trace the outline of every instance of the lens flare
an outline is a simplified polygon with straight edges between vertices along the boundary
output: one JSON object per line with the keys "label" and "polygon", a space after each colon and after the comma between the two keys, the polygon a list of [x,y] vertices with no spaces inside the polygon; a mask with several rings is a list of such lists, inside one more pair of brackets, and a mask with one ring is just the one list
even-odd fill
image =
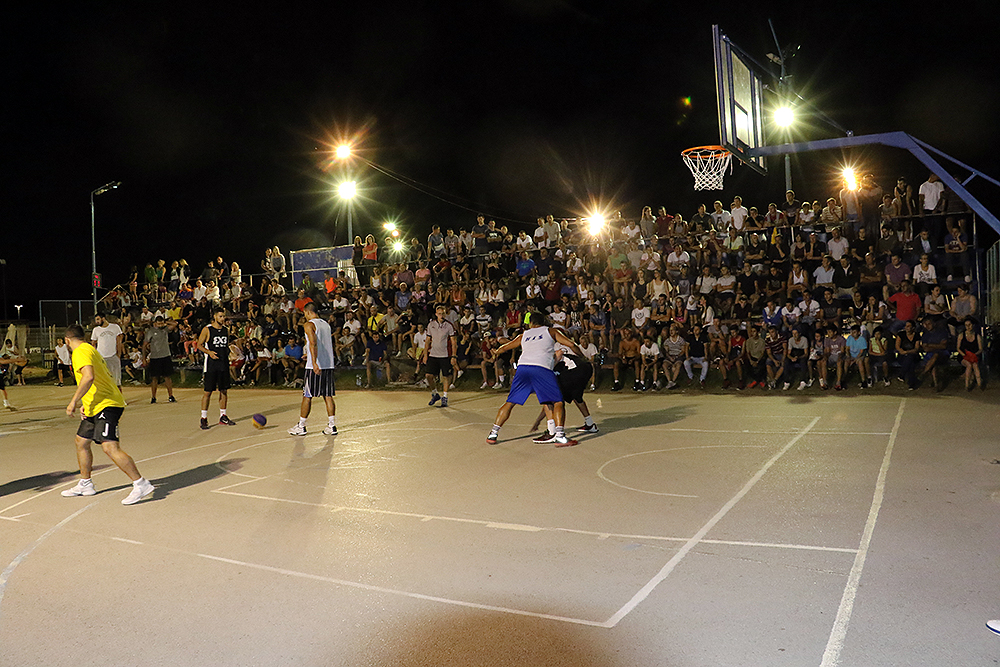
{"label": "lens flare", "polygon": [[843,175],[847,189],[853,191],[857,190],[859,186],[856,174],[853,168],[849,167],[843,170]]}

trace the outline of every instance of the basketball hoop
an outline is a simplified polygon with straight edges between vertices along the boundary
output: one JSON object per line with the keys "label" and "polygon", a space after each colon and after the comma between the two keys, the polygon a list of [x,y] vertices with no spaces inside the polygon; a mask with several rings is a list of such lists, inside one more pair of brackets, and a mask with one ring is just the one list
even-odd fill
{"label": "basketball hoop", "polygon": [[681,152],[682,158],[691,171],[695,179],[694,190],[706,190],[710,189],[723,190],[723,179],[726,168],[730,166],[732,154],[722,146],[702,146],[687,149]]}

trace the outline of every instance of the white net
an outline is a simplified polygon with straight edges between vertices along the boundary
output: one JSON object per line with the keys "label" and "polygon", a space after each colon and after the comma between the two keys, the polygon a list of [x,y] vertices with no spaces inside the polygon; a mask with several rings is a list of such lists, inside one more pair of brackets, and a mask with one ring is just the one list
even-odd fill
{"label": "white net", "polygon": [[693,174],[695,180],[694,189],[699,190],[722,190],[725,171],[730,165],[732,154],[720,146],[707,146],[684,150],[681,154],[682,158]]}

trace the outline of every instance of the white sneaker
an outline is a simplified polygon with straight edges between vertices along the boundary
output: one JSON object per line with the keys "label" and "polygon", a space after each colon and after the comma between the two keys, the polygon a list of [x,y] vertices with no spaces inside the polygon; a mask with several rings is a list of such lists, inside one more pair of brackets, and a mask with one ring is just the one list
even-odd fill
{"label": "white sneaker", "polygon": [[484,382],[480,387],[480,389],[485,389],[490,386],[488,382]]}
{"label": "white sneaker", "polygon": [[806,384],[806,387],[812,387],[814,383],[814,380],[810,378]]}
{"label": "white sneaker", "polygon": [[321,432],[325,435],[329,436],[333,436],[339,434],[335,426],[328,426]]}
{"label": "white sneaker", "polygon": [[784,382],[782,388],[784,390],[789,390],[790,386],[790,383],[788,382]]}
{"label": "white sneaker", "polygon": [[1000,634],[1000,620],[989,620],[986,624],[987,628],[991,631],[997,634]]}
{"label": "white sneaker", "polygon": [[503,384],[499,382],[498,382],[494,384],[492,388],[495,389],[503,389]]}
{"label": "white sneaker", "polygon": [[288,430],[289,435],[303,436],[307,434],[307,430],[306,427],[298,424],[297,424]]}
{"label": "white sneaker", "polygon": [[806,381],[800,381],[800,382],[797,389],[801,391],[802,390],[804,390],[807,386],[807,385]]}
{"label": "white sneaker", "polygon": [[147,480],[141,479],[139,483],[133,483],[133,489],[128,496],[121,501],[123,505],[133,505],[152,493],[156,488]]}
{"label": "white sneaker", "polygon": [[456,379],[461,378],[463,375],[464,374],[464,370],[459,370],[456,376]]}
{"label": "white sneaker", "polygon": [[74,487],[62,491],[61,494],[64,497],[87,496],[92,496],[96,494],[96,490],[92,482],[85,482],[81,478]]}
{"label": "white sneaker", "polygon": [[455,384],[453,383],[451,383],[449,387],[449,391],[455,389]]}

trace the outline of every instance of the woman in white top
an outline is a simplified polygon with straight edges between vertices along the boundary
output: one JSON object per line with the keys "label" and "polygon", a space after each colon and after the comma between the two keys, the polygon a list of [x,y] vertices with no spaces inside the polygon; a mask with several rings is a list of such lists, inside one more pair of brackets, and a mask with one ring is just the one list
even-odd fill
{"label": "woman in white top", "polygon": [[653,277],[650,282],[647,292],[651,300],[657,299],[660,295],[664,295],[670,298],[671,288],[670,282],[662,276],[662,272],[658,269],[654,269],[653,273]]}
{"label": "woman in white top", "polygon": [[929,256],[923,253],[920,258],[920,263],[914,267],[912,275],[913,279],[914,287],[918,294],[925,296],[930,292],[931,286],[937,284],[937,278],[935,266],[929,264]]}

